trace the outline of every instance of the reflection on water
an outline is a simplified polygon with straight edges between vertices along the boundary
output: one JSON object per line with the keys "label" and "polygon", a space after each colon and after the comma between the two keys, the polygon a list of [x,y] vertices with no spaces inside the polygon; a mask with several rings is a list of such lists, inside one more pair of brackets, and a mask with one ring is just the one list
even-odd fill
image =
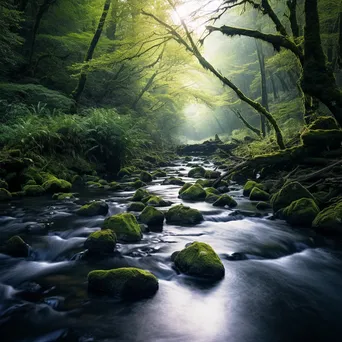
{"label": "reflection on water", "polygon": [[[239,203],[235,210],[216,208],[205,202],[184,203],[202,211],[206,221],[194,227],[182,227],[165,224],[163,231],[146,233],[142,241],[134,244],[118,244],[116,255],[100,259],[82,259],[83,244],[87,236],[101,227],[104,217],[84,218],[78,217],[73,213],[83,203],[90,199],[103,199],[108,202],[110,215],[125,211],[133,192],[114,193],[108,190],[92,190],[80,194],[78,201],[57,202],[47,198],[27,199],[13,203],[11,207],[4,203],[0,209],[0,237],[2,241],[14,234],[20,234],[32,247],[32,253],[28,259],[15,259],[0,254],[0,321],[1,341],[189,341],[211,342],[336,341],[342,340],[342,327],[339,321],[342,314],[342,298],[340,291],[342,284],[342,249],[337,244],[315,235],[311,230],[291,229],[283,222],[269,220],[267,212],[259,213],[259,217],[254,217],[256,212],[254,204],[242,197],[241,189],[230,192]],[[160,280],[160,289],[154,297],[133,303],[121,302],[105,297],[89,296],[87,292],[87,275],[90,270],[115,268],[128,266],[144,268],[154,273]],[[171,254],[194,240],[209,243],[221,257],[226,270],[225,278],[215,284],[199,279],[177,274],[170,259]],[[148,190],[176,204],[182,202],[178,197],[179,186],[161,184],[164,177],[150,184]],[[177,166],[166,168],[169,176],[175,176],[182,167],[185,174],[190,169],[178,160]],[[184,181],[195,181],[186,177]]]}

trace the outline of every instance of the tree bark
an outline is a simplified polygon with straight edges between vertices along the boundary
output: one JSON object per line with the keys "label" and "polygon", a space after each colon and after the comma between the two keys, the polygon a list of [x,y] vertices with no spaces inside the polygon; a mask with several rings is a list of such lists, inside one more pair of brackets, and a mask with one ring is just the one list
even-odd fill
{"label": "tree bark", "polygon": [[[102,14],[96,31],[91,42],[85,58],[83,62],[89,62],[93,57],[94,52],[102,33],[106,20],[111,3],[111,0],[106,0],[104,5]],[[76,104],[78,104],[85,87],[87,79],[87,73],[83,71],[82,71],[76,88],[73,92],[72,95],[74,100]]]}
{"label": "tree bark", "polygon": [[242,115],[240,111],[238,110],[232,110],[236,115],[244,124],[245,126],[256,134],[260,137],[262,137],[262,132],[258,129],[254,127],[250,124],[247,121]]}
{"label": "tree bark", "polygon": [[274,101],[276,101],[279,97],[276,85],[274,78],[273,73],[269,73],[270,78],[273,92]]}
{"label": "tree bark", "polygon": [[300,36],[299,27],[297,19],[297,0],[288,0],[287,3],[290,13],[289,17],[292,33],[295,38],[297,38]]}

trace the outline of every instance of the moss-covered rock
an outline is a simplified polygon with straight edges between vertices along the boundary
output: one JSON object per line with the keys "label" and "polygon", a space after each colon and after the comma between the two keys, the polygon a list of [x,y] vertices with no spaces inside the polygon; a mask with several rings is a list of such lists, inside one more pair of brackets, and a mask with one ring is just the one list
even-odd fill
{"label": "moss-covered rock", "polygon": [[107,203],[103,201],[94,201],[84,205],[76,211],[77,215],[90,217],[91,216],[101,215],[105,215],[109,212],[108,211],[109,208]]}
{"label": "moss-covered rock", "polygon": [[259,190],[264,190],[264,186],[260,183],[250,180],[248,180],[245,184],[243,190],[243,195],[247,197],[248,196],[249,196],[252,191],[254,187],[261,189]]}
{"label": "moss-covered rock", "polygon": [[206,171],[203,167],[199,166],[196,167],[192,169],[188,172],[188,177],[196,178],[200,178],[205,176]]}
{"label": "moss-covered rock", "polygon": [[162,212],[155,208],[151,206],[147,206],[142,212],[139,217],[140,221],[145,224],[149,226],[162,226],[164,219],[164,215]]}
{"label": "moss-covered rock", "polygon": [[282,213],[282,217],[290,224],[294,226],[310,227],[315,218],[318,214],[320,210],[314,200],[310,198],[302,198],[293,202],[287,207],[283,209]]}
{"label": "moss-covered rock", "polygon": [[203,188],[208,187],[212,187],[214,182],[213,180],[207,179],[198,179],[196,182],[196,184],[198,184],[202,186]]}
{"label": "moss-covered rock", "polygon": [[29,245],[25,243],[23,239],[19,236],[14,236],[7,240],[6,243],[2,246],[0,248],[0,253],[6,254],[11,256],[14,257],[28,257],[29,253]]}
{"label": "moss-covered rock", "polygon": [[271,204],[273,208],[274,212],[275,212],[288,206],[293,202],[302,198],[309,198],[314,199],[311,193],[299,183],[297,182],[291,182],[286,184],[279,190],[279,191],[272,196],[271,200]]}
{"label": "moss-covered rock", "polygon": [[104,186],[109,184],[108,183],[106,180],[102,179],[101,179],[97,182]]}
{"label": "moss-covered rock", "polygon": [[168,179],[166,179],[163,181],[163,185],[177,185],[182,186],[186,183],[180,178],[172,177]]}
{"label": "moss-covered rock", "polygon": [[230,196],[226,194],[222,194],[213,204],[213,206],[222,207],[228,206],[228,207],[232,208],[237,206],[237,202]]}
{"label": "moss-covered rock", "polygon": [[137,299],[150,297],[156,293],[159,287],[158,280],[153,274],[147,271],[135,268],[118,268],[120,269],[106,270],[97,270],[93,271],[88,274],[88,290],[92,292],[109,295],[126,299]]}
{"label": "moss-covered rock", "polygon": [[[27,185],[28,183],[28,182],[33,180],[35,183],[41,185],[43,182],[44,181],[40,171],[36,168],[32,166],[29,167],[23,171],[22,176]],[[32,183],[31,185],[33,185]]]}
{"label": "moss-covered rock", "polygon": [[147,183],[152,182],[153,178],[151,174],[145,171],[142,171],[140,174],[140,180],[143,182]]}
{"label": "moss-covered rock", "polygon": [[215,252],[210,245],[202,242],[193,242],[175,256],[174,259],[175,266],[179,269],[180,272],[193,276],[201,277],[216,280],[222,279],[225,274],[225,270],[223,265],[219,257]]}
{"label": "moss-covered rock", "polygon": [[55,193],[52,197],[52,199],[57,200],[64,200],[75,199],[75,195],[78,195],[75,193]]}
{"label": "moss-covered rock", "polygon": [[259,187],[254,187],[251,192],[249,196],[249,199],[252,201],[268,201],[270,197],[270,194],[265,191],[258,188]]}
{"label": "moss-covered rock", "polygon": [[139,189],[146,186],[147,184],[142,181],[139,179],[135,180],[134,182],[130,183],[129,184],[130,187],[134,189]]}
{"label": "moss-covered rock", "polygon": [[206,171],[204,175],[204,178],[209,179],[215,179],[219,177],[220,177],[221,173],[222,172],[217,171],[207,170]]}
{"label": "moss-covered rock", "polygon": [[121,178],[125,176],[129,176],[131,175],[135,172],[135,168],[133,167],[124,167],[126,168],[121,168],[117,175],[120,179]]}
{"label": "moss-covered rock", "polygon": [[213,194],[220,195],[220,193],[217,189],[212,187],[209,187],[205,189],[205,191],[207,195],[209,194]]}
{"label": "moss-covered rock", "polygon": [[6,189],[2,188],[0,188],[0,201],[7,201],[11,199],[12,197],[11,193]]}
{"label": "moss-covered rock", "polygon": [[141,189],[141,188],[137,190],[133,196],[131,200],[137,202],[141,201],[144,198],[151,195],[150,194],[146,189]]}
{"label": "moss-covered rock", "polygon": [[45,189],[40,185],[25,185],[23,189],[23,190],[27,196],[40,196],[45,193]]}
{"label": "moss-covered rock", "polygon": [[184,159],[185,162],[191,162],[192,161],[192,157],[188,156],[185,156]]}
{"label": "moss-covered rock", "polygon": [[203,216],[200,211],[197,210],[186,206],[181,205],[177,205],[169,209],[165,215],[166,219],[166,222],[170,224],[181,225],[185,224],[186,225],[197,224],[203,221],[204,220]]}
{"label": "moss-covered rock", "polygon": [[131,203],[130,203],[127,209],[127,211],[140,212],[144,210],[145,206],[145,204],[141,202],[133,202]]}
{"label": "moss-covered rock", "polygon": [[72,185],[67,181],[62,179],[58,179],[58,178],[54,176],[49,174],[45,174],[44,177],[46,179],[42,185],[45,191],[49,193],[66,192],[70,192]]}
{"label": "moss-covered rock", "polygon": [[28,181],[27,182],[25,185],[37,185],[36,181],[32,179],[31,179]]}
{"label": "moss-covered rock", "polygon": [[87,187],[92,188],[103,188],[104,186],[98,182],[92,181],[87,181],[86,183]]}
{"label": "moss-covered rock", "polygon": [[181,188],[179,191],[179,195],[180,195],[188,189],[194,184],[190,183],[185,183]]}
{"label": "moss-covered rock", "polygon": [[315,130],[320,129],[324,130],[339,129],[339,126],[336,120],[331,116],[319,116],[316,120],[311,123],[308,128],[311,130]]}
{"label": "moss-covered rock", "polygon": [[326,234],[341,235],[342,233],[342,201],[340,201],[326,208],[318,214],[312,224],[313,227],[321,232]]}
{"label": "moss-covered rock", "polygon": [[319,150],[324,150],[325,148],[329,148],[333,149],[341,147],[342,137],[342,130],[338,129],[329,130],[319,129],[316,130],[306,130],[302,133],[301,138],[302,142],[304,146],[317,148]]}
{"label": "moss-covered rock", "polygon": [[256,208],[259,210],[267,210],[272,208],[271,204],[266,202],[261,201],[256,204]]}
{"label": "moss-covered rock", "polygon": [[122,185],[120,183],[113,181],[114,182],[110,182],[109,185],[110,189],[114,191],[117,191],[122,190]]}
{"label": "moss-covered rock", "polygon": [[156,171],[152,173],[152,176],[156,178],[163,177],[167,177],[167,173],[165,171],[161,170],[156,170]]}
{"label": "moss-covered rock", "polygon": [[8,183],[4,180],[0,179],[0,188],[8,190]]}
{"label": "moss-covered rock", "polygon": [[150,206],[159,207],[166,207],[172,205],[172,202],[168,201],[166,201],[160,197],[158,196],[150,196],[146,202],[146,205]]}
{"label": "moss-covered rock", "polygon": [[71,182],[73,186],[79,186],[84,185],[84,179],[79,175],[75,175],[71,178]]}
{"label": "moss-covered rock", "polygon": [[184,200],[199,201],[203,200],[205,199],[207,195],[204,189],[198,184],[193,184],[195,185],[192,185],[180,194],[179,197]]}
{"label": "moss-covered rock", "polygon": [[216,202],[220,197],[222,195],[212,194],[214,193],[211,193],[207,194],[207,195],[205,199],[205,202],[209,203],[213,203],[212,204]]}
{"label": "moss-covered rock", "polygon": [[102,229],[109,229],[113,230],[117,237],[119,241],[130,242],[134,242],[142,240],[142,234],[141,229],[138,223],[136,218],[133,214],[129,213],[122,213],[120,214],[114,215],[105,219]]}
{"label": "moss-covered rock", "polygon": [[111,230],[107,229],[109,230],[102,230],[91,233],[85,242],[84,247],[89,250],[87,251],[91,254],[96,255],[101,255],[113,253],[114,250],[116,245],[116,237],[115,233]]}
{"label": "moss-covered rock", "polygon": [[24,197],[26,195],[24,191],[19,191],[15,192],[12,192],[11,195],[13,199],[20,199]]}

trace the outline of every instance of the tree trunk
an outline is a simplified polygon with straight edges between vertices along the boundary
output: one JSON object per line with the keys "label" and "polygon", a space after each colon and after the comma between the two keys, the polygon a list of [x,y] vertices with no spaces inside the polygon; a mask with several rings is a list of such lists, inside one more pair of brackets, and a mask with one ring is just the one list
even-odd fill
{"label": "tree trunk", "polygon": [[[268,98],[267,87],[267,83],[265,67],[265,60],[263,52],[261,43],[255,40],[257,53],[260,68],[261,78],[261,87],[262,99],[261,103],[263,107],[265,107],[268,112],[269,110]],[[262,137],[266,137],[267,133],[266,122],[265,117],[261,114],[260,119]]]}
{"label": "tree trunk", "polygon": [[336,81],[332,72],[327,68],[326,57],[323,51],[320,34],[320,25],[317,4],[317,0],[305,0],[305,16],[306,24],[304,32],[304,46],[305,54],[303,72],[303,76],[301,81],[303,92],[310,95],[313,97],[318,99],[327,106],[342,127],[342,95],[340,90],[337,85]]}
{"label": "tree trunk", "polygon": [[291,26],[291,29],[294,37],[297,38],[300,36],[299,27],[297,19],[297,0],[288,0],[287,3],[290,13],[289,18]]}
{"label": "tree trunk", "polygon": [[137,106],[139,102],[143,96],[150,88],[153,84],[154,81],[158,74],[158,73],[159,72],[155,71],[146,84],[139,94],[136,99],[132,105],[132,107],[135,111],[137,108]]}
{"label": "tree trunk", "polygon": [[232,109],[232,110],[236,115],[243,123],[246,127],[252,131],[260,137],[262,137],[262,132],[258,129],[254,127],[250,124],[248,122],[242,115],[240,111]]}
{"label": "tree trunk", "polygon": [[[102,14],[96,31],[91,42],[84,61],[85,62],[92,60],[94,52],[99,40],[103,30],[111,3],[111,0],[106,0],[104,6]],[[74,100],[77,105],[79,101],[84,90],[87,79],[87,73],[83,71],[82,71],[76,88],[73,92],[72,95]]]}
{"label": "tree trunk", "polygon": [[275,102],[279,97],[276,85],[274,78],[273,73],[269,73],[272,87],[274,100]]}

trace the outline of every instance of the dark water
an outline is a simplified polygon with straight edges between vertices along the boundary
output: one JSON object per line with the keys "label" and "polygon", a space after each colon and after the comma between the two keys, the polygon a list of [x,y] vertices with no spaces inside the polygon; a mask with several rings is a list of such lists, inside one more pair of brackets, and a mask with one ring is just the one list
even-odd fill
{"label": "dark water", "polygon": [[[81,195],[79,201],[59,202],[44,198],[27,199],[2,205],[0,209],[0,241],[19,233],[32,247],[31,256],[26,259],[13,258],[0,254],[0,341],[168,341],[172,342],[193,341],[233,342],[316,341],[342,341],[342,250],[337,243],[316,235],[308,230],[293,230],[283,222],[269,220],[269,214],[264,212],[262,217],[251,217],[256,211],[254,205],[242,196],[242,190],[231,191],[239,206],[233,210],[215,208],[204,202],[189,204],[195,208],[201,210],[206,220],[196,227],[179,227],[165,224],[162,232],[145,234],[140,244],[118,244],[118,253],[112,257],[95,260],[82,260],[83,243],[88,235],[101,227],[104,217],[80,218],[72,212],[89,199],[105,199],[110,207],[110,215],[125,211],[132,192],[114,192],[106,190],[90,190]],[[107,297],[97,297],[87,294],[87,275],[90,270],[130,266],[148,269],[160,279],[160,289],[153,298],[135,302],[119,302]],[[173,270],[170,256],[174,251],[182,249],[187,243],[195,240],[209,243],[222,258],[226,271],[225,279],[215,284],[178,274]],[[177,198],[179,186],[160,185],[164,179],[160,178],[147,187],[150,191],[176,203],[183,202]],[[184,174],[190,169],[178,160],[175,167],[166,168],[168,175],[176,175],[182,167]],[[232,261],[232,253],[241,253],[245,260]]]}

